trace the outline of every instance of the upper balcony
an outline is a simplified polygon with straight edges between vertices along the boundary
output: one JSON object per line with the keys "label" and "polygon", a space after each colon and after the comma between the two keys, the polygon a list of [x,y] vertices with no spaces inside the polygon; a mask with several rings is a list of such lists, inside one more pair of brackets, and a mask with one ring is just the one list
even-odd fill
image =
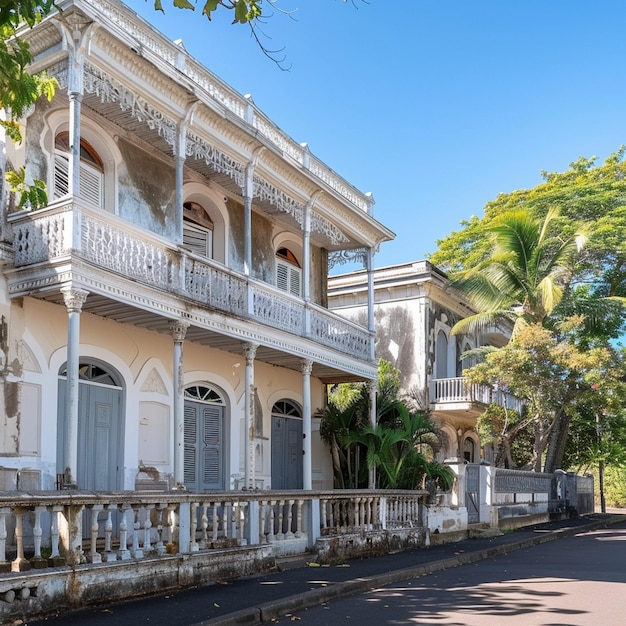
{"label": "upper balcony", "polygon": [[203,257],[198,256],[162,237],[109,213],[89,208],[78,199],[58,202],[38,211],[16,213],[8,217],[13,233],[13,268],[4,269],[9,278],[9,294],[13,298],[29,295],[59,303],[63,301],[60,288],[69,283],[90,292],[83,311],[167,333],[172,320],[184,319],[191,323],[186,338],[232,352],[240,351],[243,340],[258,343],[257,359],[298,370],[302,357],[314,360],[313,374],[328,382],[370,377],[375,370],[370,347],[373,339],[368,330],[341,317],[316,304],[311,303]]}
{"label": "upper balcony", "polygon": [[474,420],[483,413],[488,404],[495,403],[506,408],[521,411],[523,404],[519,399],[501,390],[494,390],[485,385],[470,384],[462,377],[435,379],[431,381],[430,396],[430,406],[432,411],[441,415]]}

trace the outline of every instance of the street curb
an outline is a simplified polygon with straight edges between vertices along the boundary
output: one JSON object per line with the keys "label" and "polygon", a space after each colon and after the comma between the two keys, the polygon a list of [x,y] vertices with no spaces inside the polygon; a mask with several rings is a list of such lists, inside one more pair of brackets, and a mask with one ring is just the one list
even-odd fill
{"label": "street curb", "polygon": [[251,607],[196,623],[190,626],[254,626],[273,621],[290,613],[335,600],[359,594],[408,579],[422,576],[454,567],[472,563],[562,538],[603,528],[626,520],[626,515],[615,515],[608,519],[598,520],[590,524],[551,531],[519,541],[456,555],[452,557],[368,577],[354,579],[290,596]]}

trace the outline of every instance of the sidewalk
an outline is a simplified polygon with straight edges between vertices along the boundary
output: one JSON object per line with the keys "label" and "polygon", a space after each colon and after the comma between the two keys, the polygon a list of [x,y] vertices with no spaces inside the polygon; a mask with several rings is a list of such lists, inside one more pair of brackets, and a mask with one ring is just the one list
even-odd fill
{"label": "sidewalk", "polygon": [[352,595],[402,580],[481,560],[548,541],[626,521],[626,515],[615,513],[597,514],[533,526],[496,537],[474,539],[362,560],[355,560],[336,566],[311,566],[300,560],[300,567],[279,570],[270,573],[168,594],[99,608],[82,610],[39,622],[29,622],[32,626],[43,625],[84,624],[90,626],[131,624],[135,626],[144,623],[153,626],[231,626],[260,624],[278,619],[289,613],[335,599]]}

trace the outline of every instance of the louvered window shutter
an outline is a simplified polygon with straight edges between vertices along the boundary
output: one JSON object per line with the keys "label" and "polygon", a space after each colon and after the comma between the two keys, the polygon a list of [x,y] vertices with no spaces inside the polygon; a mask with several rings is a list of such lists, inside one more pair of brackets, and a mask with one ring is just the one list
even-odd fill
{"label": "louvered window shutter", "polygon": [[[84,162],[80,162],[80,174],[79,181],[81,198],[101,208],[102,208],[104,203],[103,192],[103,173],[96,168]],[[55,153],[54,184],[54,197],[59,198],[68,194],[70,190],[69,171],[69,156],[58,149]]]}
{"label": "louvered window shutter", "polygon": [[212,258],[212,231],[187,221],[183,224],[183,246],[194,253],[207,258]]}
{"label": "louvered window shutter", "polygon": [[196,473],[197,433],[197,415],[195,407],[186,405],[184,409],[184,482],[187,484],[192,484],[196,482]]}
{"label": "louvered window shutter", "polygon": [[221,440],[222,436],[221,430],[222,422],[222,407],[205,406],[203,409],[203,460],[202,472],[203,476],[202,482],[206,488],[220,488],[222,483],[221,478],[221,460],[222,452],[221,448],[222,442]]}
{"label": "louvered window shutter", "polygon": [[69,160],[67,156],[56,150],[55,155],[54,182],[54,198],[59,198],[69,193]]}
{"label": "louvered window shutter", "polygon": [[80,167],[80,196],[85,200],[101,208],[103,207],[103,176],[102,172],[86,163],[81,162]]}
{"label": "louvered window shutter", "polygon": [[295,296],[300,297],[301,295],[301,269],[279,259],[276,259],[276,285],[281,290],[290,293]]}

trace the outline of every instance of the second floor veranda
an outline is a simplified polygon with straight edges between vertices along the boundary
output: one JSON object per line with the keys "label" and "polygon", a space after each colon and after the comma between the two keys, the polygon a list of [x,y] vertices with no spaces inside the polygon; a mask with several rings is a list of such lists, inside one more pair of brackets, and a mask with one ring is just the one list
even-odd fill
{"label": "second floor veranda", "polygon": [[172,321],[183,319],[190,323],[187,339],[230,351],[239,351],[242,340],[259,343],[257,357],[274,364],[298,369],[302,356],[314,360],[313,374],[328,382],[372,377],[375,367],[373,356],[373,337],[367,328],[351,322],[314,303],[282,291],[276,287],[189,251],[184,247],[109,213],[90,208],[78,199],[57,201],[44,209],[12,214],[9,219],[14,260],[5,267],[10,298],[32,296],[59,303],[63,301],[61,289],[68,284],[90,292],[83,310],[118,321],[166,333]]}

